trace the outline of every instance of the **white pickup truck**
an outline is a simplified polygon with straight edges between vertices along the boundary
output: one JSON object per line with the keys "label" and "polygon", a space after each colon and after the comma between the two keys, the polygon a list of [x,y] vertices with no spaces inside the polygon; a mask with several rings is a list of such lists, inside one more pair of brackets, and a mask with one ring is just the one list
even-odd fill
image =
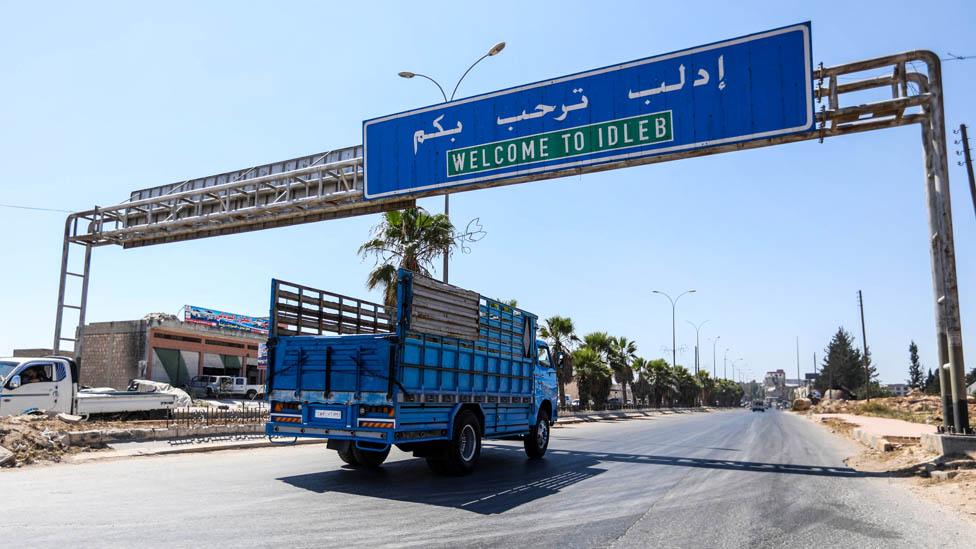
{"label": "white pickup truck", "polygon": [[229,396],[254,400],[265,395],[265,386],[260,384],[249,384],[247,378],[243,377],[223,376],[203,375],[193,377],[188,384],[188,390],[195,396],[200,396],[208,398],[221,398]]}
{"label": "white pickup truck", "polygon": [[129,414],[137,412],[154,413],[177,407],[179,397],[174,394],[159,392],[121,391],[87,391],[78,389],[78,368],[73,360],[64,357],[16,358],[0,358],[0,416],[18,415],[33,410],[68,413],[83,416]]}

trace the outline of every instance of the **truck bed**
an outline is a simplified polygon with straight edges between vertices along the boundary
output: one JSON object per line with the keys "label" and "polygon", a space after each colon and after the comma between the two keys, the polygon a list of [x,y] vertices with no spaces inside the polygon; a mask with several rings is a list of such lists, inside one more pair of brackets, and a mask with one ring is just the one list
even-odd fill
{"label": "truck bed", "polygon": [[[535,315],[468,291],[408,273],[399,286],[399,304],[395,322],[384,306],[276,280],[273,284],[272,339],[269,343],[270,401],[301,402],[301,413],[272,410],[272,422],[281,418],[279,433],[298,431],[302,434],[339,438],[383,433],[389,443],[443,436],[453,409],[460,403],[478,403],[484,412],[485,436],[525,431],[534,420],[533,386]],[[303,429],[288,429],[287,423],[302,423]],[[341,329],[342,335],[324,335]]]}

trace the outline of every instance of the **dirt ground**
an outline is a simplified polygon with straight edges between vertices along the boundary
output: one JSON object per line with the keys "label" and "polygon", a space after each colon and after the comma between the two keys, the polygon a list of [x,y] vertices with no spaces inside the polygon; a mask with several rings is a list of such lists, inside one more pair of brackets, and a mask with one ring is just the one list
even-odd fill
{"label": "dirt ground", "polygon": [[[976,523],[976,460],[965,456],[941,458],[917,445],[905,445],[884,453],[859,444],[860,452],[844,461],[853,470],[886,475],[892,482],[902,483],[918,496],[959,514]],[[851,438],[854,425],[837,418],[824,418],[818,423],[833,433]],[[954,471],[956,476],[946,480],[937,479],[931,474],[935,471]],[[852,413],[848,411],[839,413]]]}
{"label": "dirt ground", "polygon": [[[823,400],[818,404],[800,413],[809,414],[837,414],[842,413],[898,419],[915,423],[938,425],[942,423],[942,413],[940,399],[938,395],[928,395],[917,394],[909,396],[899,397],[877,398],[866,401]],[[976,428],[976,399],[969,397],[969,414],[971,424]]]}

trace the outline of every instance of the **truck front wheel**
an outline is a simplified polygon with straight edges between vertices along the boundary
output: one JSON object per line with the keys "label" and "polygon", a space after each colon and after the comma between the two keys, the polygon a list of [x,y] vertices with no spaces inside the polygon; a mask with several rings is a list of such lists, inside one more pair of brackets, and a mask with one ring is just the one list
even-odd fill
{"label": "truck front wheel", "polygon": [[548,413],[544,410],[540,410],[535,424],[524,437],[524,448],[529,459],[540,459],[545,455],[549,443],[550,433],[550,425]]}
{"label": "truck front wheel", "polygon": [[460,476],[471,473],[475,468],[480,457],[481,446],[481,425],[473,412],[466,410],[457,415],[455,422],[452,439],[448,442],[444,453],[440,456],[427,458],[427,464],[434,473]]}

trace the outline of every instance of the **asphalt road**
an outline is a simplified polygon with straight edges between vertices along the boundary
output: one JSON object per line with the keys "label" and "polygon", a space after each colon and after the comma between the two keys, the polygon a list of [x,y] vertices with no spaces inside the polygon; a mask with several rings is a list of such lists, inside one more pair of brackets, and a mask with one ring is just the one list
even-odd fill
{"label": "asphalt road", "polygon": [[71,547],[348,546],[740,547],[973,547],[976,526],[914,499],[910,492],[889,478],[859,474],[843,465],[842,458],[855,450],[850,444],[804,419],[782,412],[730,411],[578,425],[555,430],[547,459],[527,462],[519,442],[488,442],[477,473],[460,479],[432,476],[423,461],[395,451],[381,472],[344,468],[334,453],[319,445],[166,456],[0,471],[0,539],[5,547]]}

